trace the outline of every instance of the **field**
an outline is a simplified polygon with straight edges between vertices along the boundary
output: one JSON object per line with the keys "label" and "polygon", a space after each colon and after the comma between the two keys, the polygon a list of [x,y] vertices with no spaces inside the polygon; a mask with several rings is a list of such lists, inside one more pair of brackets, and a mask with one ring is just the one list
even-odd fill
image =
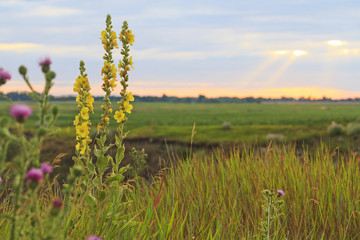
{"label": "field", "polygon": [[[326,136],[327,127],[334,121],[345,126],[360,117],[360,104],[188,104],[166,103],[135,103],[133,112],[130,116],[126,128],[129,132],[128,138],[165,138],[169,140],[177,140],[189,142],[194,122],[196,126],[196,133],[195,142],[209,142],[213,143],[224,142],[267,143],[267,134],[282,134],[287,141],[303,140],[315,137]],[[62,128],[60,136],[74,137],[74,132],[72,123],[78,111],[75,102],[51,102],[51,104],[58,105],[60,110],[60,115],[56,125]],[[95,127],[100,119],[100,103],[94,103],[95,113],[89,117]],[[34,113],[26,123],[28,127],[36,125],[37,117]],[[8,103],[0,102],[0,113],[8,114]],[[230,123],[232,127],[228,130],[222,128],[222,124],[226,122]],[[113,109],[117,105],[113,103]]]}
{"label": "field", "polygon": [[[126,151],[122,167],[128,164],[133,168],[124,174],[125,180],[120,184],[110,185],[108,189],[102,185],[103,190],[93,190],[95,196],[89,197],[83,195],[81,184],[74,189],[74,194],[69,199],[61,190],[62,183],[69,181],[75,153],[75,135],[73,119],[78,112],[75,102],[50,102],[59,106],[60,112],[55,135],[45,138],[41,149],[40,162],[53,162],[54,169],[49,180],[39,188],[39,198],[31,190],[25,203],[17,210],[30,213],[16,219],[26,227],[19,239],[27,239],[26,233],[52,237],[43,239],[84,239],[93,234],[105,239],[316,239],[359,239],[360,206],[358,200],[360,196],[360,160],[356,145],[358,140],[356,135],[329,136],[326,129],[334,121],[345,126],[357,120],[360,115],[360,106],[356,104],[187,104],[165,103],[136,103],[125,129],[130,132],[125,142]],[[13,210],[6,193],[12,177],[11,172],[6,178],[5,184],[0,185],[2,202],[0,202],[0,239],[13,238],[10,221]],[[27,139],[37,132],[38,108],[33,103],[26,103],[32,105],[35,113],[24,124],[30,131]],[[51,199],[62,197],[66,203],[60,218],[52,216]],[[16,164],[19,145],[10,144],[7,153],[8,165]],[[133,146],[147,154],[145,165],[137,168],[139,161],[130,151]],[[279,189],[284,190],[285,195],[274,195],[278,202],[264,198],[262,191],[267,189],[274,193]],[[100,103],[95,103],[95,113],[91,118],[94,133],[99,117]],[[34,218],[31,210],[49,212],[51,221],[47,221],[45,216]],[[3,117],[8,115],[9,104],[2,102],[0,108]],[[268,139],[269,134],[282,135],[286,140]],[[117,147],[111,147],[107,155],[116,158]],[[104,200],[97,191],[108,194]],[[98,173],[94,173],[91,183],[95,182]],[[43,209],[35,207],[40,200]],[[193,145],[188,144],[193,136],[195,141]],[[114,129],[108,137],[113,140]],[[270,209],[273,218],[266,216]],[[34,231],[33,225],[42,226]],[[194,122],[196,134],[192,136]],[[57,157],[61,152],[67,155]],[[111,128],[116,128],[113,122]]]}

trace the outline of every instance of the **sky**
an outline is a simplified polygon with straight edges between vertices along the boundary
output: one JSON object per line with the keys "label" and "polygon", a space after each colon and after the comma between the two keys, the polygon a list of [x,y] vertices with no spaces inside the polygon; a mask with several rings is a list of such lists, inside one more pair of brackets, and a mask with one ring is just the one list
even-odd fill
{"label": "sky", "polygon": [[[201,94],[210,97],[228,96],[233,97],[305,97],[320,98],[324,96],[337,99],[360,96],[360,1],[356,0],[250,0],[217,1],[213,0],[180,1],[166,0],[133,0],[129,1],[109,0],[105,1],[61,0],[0,0],[0,66],[11,73],[12,78],[0,91],[5,92],[26,90],[26,86],[17,70],[20,65],[27,66],[30,80],[37,90],[41,91],[44,80],[38,62],[45,57],[50,57],[53,62],[51,67],[57,74],[52,95],[73,95],[72,86],[79,73],[78,67],[80,60],[84,60],[92,89],[93,95],[102,95],[101,84],[101,73],[103,50],[99,34],[105,27],[106,15],[111,13],[114,29],[118,34],[122,24],[125,19],[135,35],[135,42],[131,49],[135,69],[130,72],[129,87],[135,95],[150,96],[197,96]],[[119,61],[119,49],[114,55],[116,61]]]}

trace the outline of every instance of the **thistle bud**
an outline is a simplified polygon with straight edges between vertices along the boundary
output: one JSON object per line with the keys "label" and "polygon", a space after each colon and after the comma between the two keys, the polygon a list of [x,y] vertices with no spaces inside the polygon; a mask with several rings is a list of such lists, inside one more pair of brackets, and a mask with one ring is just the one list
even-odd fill
{"label": "thistle bud", "polygon": [[24,76],[25,75],[27,74],[27,68],[23,65],[22,64],[19,68],[19,73]]}

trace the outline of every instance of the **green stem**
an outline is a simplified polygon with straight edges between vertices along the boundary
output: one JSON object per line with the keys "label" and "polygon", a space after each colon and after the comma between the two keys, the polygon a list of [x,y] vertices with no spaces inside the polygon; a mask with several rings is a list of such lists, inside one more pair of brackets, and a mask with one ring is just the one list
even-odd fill
{"label": "green stem", "polygon": [[268,201],[268,212],[267,227],[267,240],[270,240],[270,223],[271,225],[270,219],[271,211],[270,213],[271,209],[271,196]]}
{"label": "green stem", "polygon": [[[25,137],[22,135],[20,143],[21,143],[21,148],[20,148],[22,156],[22,160],[21,165],[19,168],[20,174],[19,184],[16,188],[14,203],[14,207],[13,212],[12,221],[11,236],[11,240],[15,240],[17,238],[16,223],[17,218],[16,214],[19,207],[19,202],[20,196],[22,192],[24,179],[25,177],[25,169],[27,165],[28,164],[25,164],[27,157],[26,150]],[[19,134],[23,133],[22,125],[20,123],[19,126]]]}

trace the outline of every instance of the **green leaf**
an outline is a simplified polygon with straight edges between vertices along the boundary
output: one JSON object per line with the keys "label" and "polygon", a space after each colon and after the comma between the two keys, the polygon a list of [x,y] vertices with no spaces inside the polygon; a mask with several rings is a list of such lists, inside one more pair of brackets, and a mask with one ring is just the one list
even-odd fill
{"label": "green leaf", "polygon": [[91,193],[89,193],[85,196],[85,200],[92,206],[96,206],[97,202],[96,198],[91,195]]}
{"label": "green leaf", "polygon": [[119,165],[124,157],[125,149],[125,147],[124,146],[120,146],[119,148],[118,146],[117,152],[115,157],[116,161],[117,164]]}
{"label": "green leaf", "polygon": [[94,148],[94,154],[97,158],[98,160],[100,158],[101,154],[101,150],[97,148]]}
{"label": "green leaf", "polygon": [[122,174],[129,169],[130,165],[129,163],[127,166],[120,168],[119,173],[117,174]]}
{"label": "green leaf", "polygon": [[88,163],[87,167],[90,172],[94,173],[95,171],[95,167],[92,163],[91,161],[89,162]]}
{"label": "green leaf", "polygon": [[99,156],[97,160],[96,165],[98,168],[100,176],[101,175],[103,175],[103,174],[106,169],[108,165],[108,158],[104,156]]}
{"label": "green leaf", "polygon": [[106,181],[108,182],[112,182],[116,181],[120,183],[124,178],[124,176],[120,174],[111,174],[113,175],[109,177]]}

